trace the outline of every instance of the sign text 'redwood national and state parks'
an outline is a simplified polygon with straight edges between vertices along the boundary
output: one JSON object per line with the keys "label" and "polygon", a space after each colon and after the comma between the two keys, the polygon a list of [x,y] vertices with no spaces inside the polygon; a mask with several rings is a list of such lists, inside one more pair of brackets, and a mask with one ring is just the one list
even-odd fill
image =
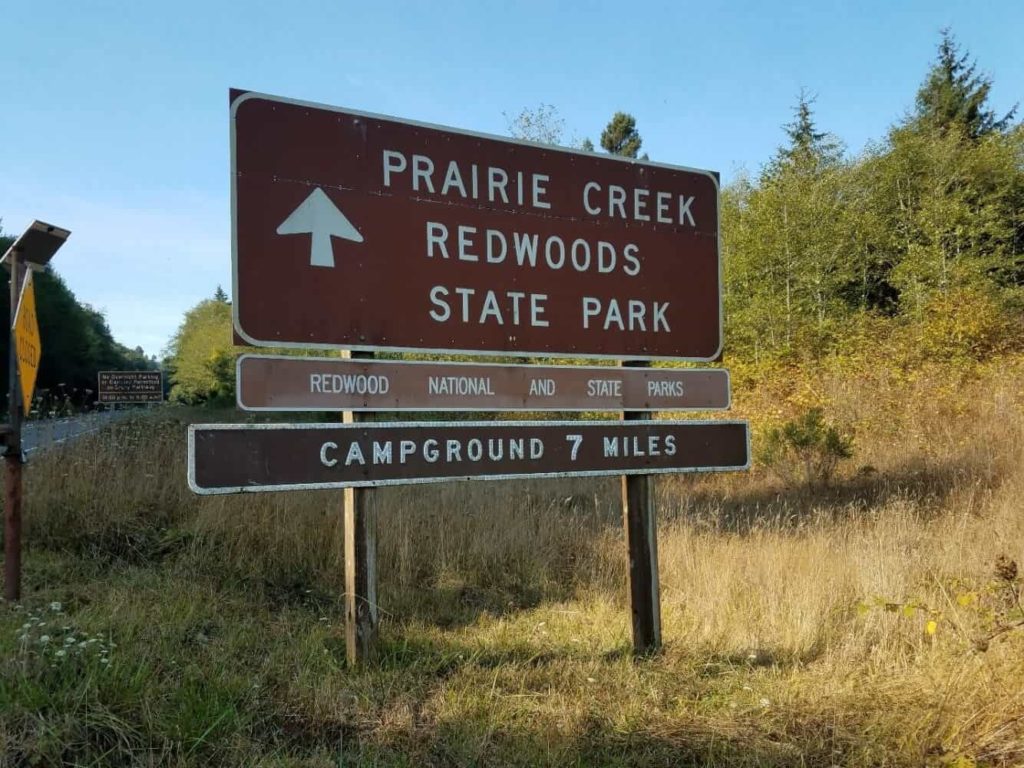
{"label": "sign text 'redwood national and state parks'", "polygon": [[481,352],[592,357],[711,360],[721,348],[718,185],[714,174],[506,140],[234,90],[231,105],[234,292],[235,329],[246,342],[261,345]]}
{"label": "sign text 'redwood national and state parks'", "polygon": [[628,368],[608,366],[562,366],[363,360],[278,356],[242,355],[237,364],[237,404],[244,410],[290,411],[385,411],[389,410],[466,411],[510,410],[523,411],[723,410],[730,406],[729,373],[723,369]]}
{"label": "sign text 'redwood national and state parks'", "polygon": [[719,421],[557,422],[504,423],[476,422],[361,424],[262,424],[192,425],[189,429],[189,483],[193,490],[203,494],[371,486],[471,479],[501,479],[515,477],[591,476],[739,470],[749,466],[749,436],[746,422]]}

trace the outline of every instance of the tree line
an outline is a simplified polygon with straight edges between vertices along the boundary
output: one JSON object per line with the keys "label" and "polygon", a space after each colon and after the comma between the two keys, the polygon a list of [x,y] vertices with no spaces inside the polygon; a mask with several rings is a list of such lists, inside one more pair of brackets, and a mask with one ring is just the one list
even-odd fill
{"label": "tree line", "polygon": [[[873,337],[903,333],[920,355],[942,359],[959,352],[981,357],[1008,340],[1024,345],[1024,126],[1014,121],[1015,109],[1000,115],[990,106],[991,83],[947,30],[908,111],[882,137],[856,156],[848,156],[838,138],[816,125],[813,96],[801,91],[783,143],[757,174],[744,173],[721,190],[721,243],[727,362],[811,359],[827,354],[854,352]],[[189,402],[234,398],[234,361],[242,349],[231,345],[231,313],[227,295],[218,288],[217,295],[190,310],[168,350],[174,397]],[[554,106],[544,104],[506,118],[509,134],[519,139],[598,152],[589,138],[565,137],[565,124]],[[646,161],[635,117],[616,111],[599,137],[600,149],[610,154]]]}
{"label": "tree line", "polygon": [[[36,273],[33,278],[42,351],[38,373],[34,409],[40,415],[88,406],[95,401],[98,370],[150,370],[158,368],[157,359],[147,355],[141,347],[131,349],[115,341],[102,312],[85,303],[80,302],[51,265]],[[0,375],[5,391],[9,373],[9,334],[0,334]],[[9,290],[1,290],[0,295],[0,317],[8,318],[10,310]],[[17,238],[0,231],[0,254],[5,253]]]}
{"label": "tree line", "polygon": [[913,109],[859,156],[847,158],[837,138],[815,126],[811,98],[801,93],[792,122],[786,126],[787,141],[756,177],[744,175],[722,190],[722,236],[727,334],[731,349],[756,356],[816,354],[842,344],[848,330],[865,318],[889,318],[925,323],[953,312],[987,313],[995,318],[1020,314],[1024,284],[1024,129],[1013,121],[1015,110],[998,116],[988,103],[992,84],[945,31],[936,58],[916,95]]}

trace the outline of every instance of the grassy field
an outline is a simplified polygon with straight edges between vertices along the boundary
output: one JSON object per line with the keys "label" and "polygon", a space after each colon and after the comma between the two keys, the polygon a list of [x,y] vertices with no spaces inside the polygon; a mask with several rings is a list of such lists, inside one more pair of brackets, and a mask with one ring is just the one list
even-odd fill
{"label": "grassy field", "polygon": [[1017,563],[1024,565],[1024,359],[1005,357],[980,369],[922,368],[910,374],[880,367],[854,377],[822,368],[813,375],[736,376],[736,415],[753,418],[758,439],[771,424],[813,405],[856,429],[855,454],[829,486],[782,482],[762,467],[743,475],[659,480],[659,535],[665,647],[660,656],[631,659],[618,484],[608,480],[450,484],[374,491],[379,512],[382,648],[379,664],[351,671],[344,666],[340,492],[196,498],[185,485],[185,424],[212,414],[170,408],[41,456],[28,467],[26,598],[21,606],[0,606],[0,765],[268,765],[1007,766],[1024,765],[1024,644]]}

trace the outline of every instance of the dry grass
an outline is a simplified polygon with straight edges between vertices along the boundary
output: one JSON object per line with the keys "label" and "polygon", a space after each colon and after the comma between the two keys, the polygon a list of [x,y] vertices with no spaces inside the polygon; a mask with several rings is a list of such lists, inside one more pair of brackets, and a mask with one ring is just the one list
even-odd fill
{"label": "dry grass", "polygon": [[[375,764],[844,765],[1023,765],[1024,756],[1024,630],[1006,631],[979,650],[998,622],[1014,620],[1006,586],[992,577],[996,555],[1024,561],[1024,360],[1007,358],[982,371],[921,370],[909,375],[880,369],[858,380],[830,371],[736,394],[737,411],[762,425],[812,403],[857,427],[856,457],[830,489],[785,488],[765,473],[660,481],[659,530],[665,652],[640,663],[630,659],[618,486],[612,481],[506,482],[379,489],[373,493],[379,519],[383,657],[377,668],[352,672],[342,666],[340,494],[328,492],[209,498],[194,498],[184,485],[184,422],[200,414],[185,412],[126,425],[41,458],[29,469],[29,604],[60,600],[73,621],[115,634],[122,659],[115,675],[74,684],[36,676],[26,658],[2,667],[0,739],[9,763],[66,755],[45,738],[82,733],[75,759],[100,763],[332,765],[343,759]],[[18,654],[13,610],[0,627],[2,649]],[[33,714],[41,687],[68,691]]]}

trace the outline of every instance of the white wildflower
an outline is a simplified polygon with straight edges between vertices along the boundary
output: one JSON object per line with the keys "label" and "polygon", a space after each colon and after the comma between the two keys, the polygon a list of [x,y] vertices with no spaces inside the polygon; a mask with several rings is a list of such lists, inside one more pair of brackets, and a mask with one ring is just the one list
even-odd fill
{"label": "white wildflower", "polygon": [[49,635],[43,635],[39,638],[39,642],[43,644],[48,643],[50,639]]}
{"label": "white wildflower", "polygon": [[50,609],[55,612],[60,612],[62,609],[62,603],[54,601],[50,603]]}

